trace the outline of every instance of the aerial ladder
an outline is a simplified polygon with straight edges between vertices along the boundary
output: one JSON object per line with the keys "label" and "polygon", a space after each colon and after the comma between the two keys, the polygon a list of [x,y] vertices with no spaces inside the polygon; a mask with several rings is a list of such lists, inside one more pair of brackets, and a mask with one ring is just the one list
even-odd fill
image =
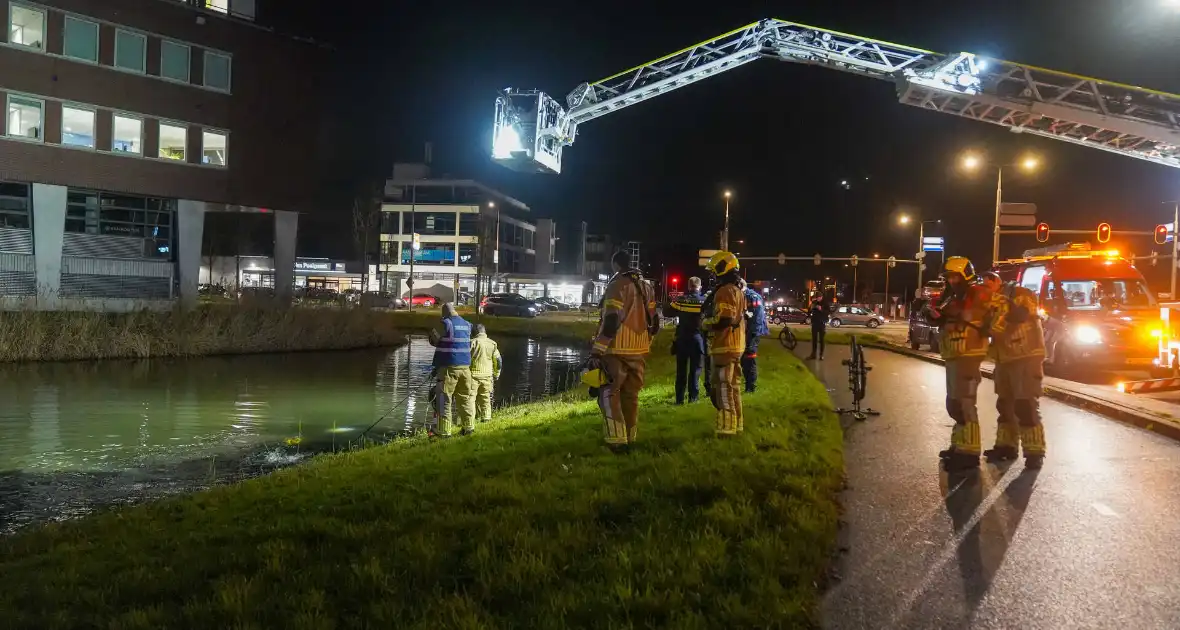
{"label": "aerial ladder", "polygon": [[902,104],[1004,126],[1014,132],[1035,134],[1180,169],[1180,96],[966,53],[944,54],[777,19],[765,19],[601,80],[580,85],[567,95],[564,105],[541,90],[504,89],[497,98],[492,146],[493,160],[518,171],[560,174],[563,148],[574,143],[580,124],[762,58],[819,66],[895,83]]}

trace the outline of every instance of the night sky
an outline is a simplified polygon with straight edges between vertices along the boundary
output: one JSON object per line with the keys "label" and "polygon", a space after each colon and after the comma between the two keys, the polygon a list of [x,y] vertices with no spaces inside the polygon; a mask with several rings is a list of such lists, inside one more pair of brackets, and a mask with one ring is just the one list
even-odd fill
{"label": "night sky", "polygon": [[[1038,203],[1041,219],[1056,227],[1084,229],[1106,219],[1117,228],[1149,230],[1172,216],[1161,202],[1180,198],[1180,173],[1167,168],[899,104],[892,84],[826,70],[763,60],[587,123],[565,153],[562,175],[520,175],[491,163],[489,149],[495,90],[509,86],[542,89],[561,99],[581,81],[594,81],[764,17],[775,17],[939,51],[965,51],[1180,93],[1180,11],[1163,0],[1001,0],[980,3],[827,1],[822,2],[720,3],[694,10],[691,3],[583,3],[562,11],[553,3],[291,3],[268,19],[339,45],[339,117],[353,126],[337,160],[336,186],[387,173],[393,160],[420,160],[423,142],[433,141],[436,171],[480,179],[529,204],[537,217],[552,217],[567,228],[585,219],[593,231],[643,241],[647,259],[688,274],[697,248],[714,246],[722,218],[722,190],[733,189],[732,238],[747,241],[739,249],[746,255],[912,255],[917,248],[917,230],[895,225],[899,209],[942,220],[950,251],[984,261],[989,255],[995,177],[965,176],[955,168],[957,156],[970,149],[1010,164],[1031,151],[1045,163],[1036,177],[1006,176],[1005,200]],[[783,282],[814,274],[813,264],[761,265],[750,270],[753,278],[776,276]],[[1009,239],[1002,253],[1014,256],[1036,241]],[[1142,239],[1133,249],[1145,253],[1151,241]]]}

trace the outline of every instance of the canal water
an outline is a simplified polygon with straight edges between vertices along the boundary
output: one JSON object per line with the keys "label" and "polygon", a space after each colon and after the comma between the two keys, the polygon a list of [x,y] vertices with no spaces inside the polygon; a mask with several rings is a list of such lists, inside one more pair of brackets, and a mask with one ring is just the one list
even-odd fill
{"label": "canal water", "polygon": [[[349,448],[376,419],[385,417],[366,437],[383,439],[420,427],[431,418],[428,381],[433,350],[424,337],[415,337],[396,350],[260,355],[171,360],[28,364],[0,366],[0,534],[31,524],[76,517],[104,506],[137,502],[251,477],[291,464],[315,453]],[[497,338],[504,360],[504,370],[494,392],[497,406],[528,401],[565,390],[576,383],[583,350],[571,344],[518,337]]]}

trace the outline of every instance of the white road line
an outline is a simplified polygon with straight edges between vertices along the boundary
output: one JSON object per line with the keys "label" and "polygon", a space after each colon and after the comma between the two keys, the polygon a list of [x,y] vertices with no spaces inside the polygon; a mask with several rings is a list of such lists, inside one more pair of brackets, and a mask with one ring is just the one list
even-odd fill
{"label": "white road line", "polygon": [[1090,506],[1100,514],[1107,517],[1118,518],[1122,518],[1115,511],[1105,504],[1098,502],[1094,502]]}

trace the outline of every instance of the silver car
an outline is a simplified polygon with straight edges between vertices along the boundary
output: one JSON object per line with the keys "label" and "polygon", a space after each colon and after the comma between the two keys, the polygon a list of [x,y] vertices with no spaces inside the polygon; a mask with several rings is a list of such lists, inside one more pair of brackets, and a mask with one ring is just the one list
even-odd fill
{"label": "silver car", "polygon": [[858,306],[838,306],[831,314],[829,318],[828,326],[837,328],[843,325],[862,325],[872,328],[876,328],[887,321],[884,317]]}

